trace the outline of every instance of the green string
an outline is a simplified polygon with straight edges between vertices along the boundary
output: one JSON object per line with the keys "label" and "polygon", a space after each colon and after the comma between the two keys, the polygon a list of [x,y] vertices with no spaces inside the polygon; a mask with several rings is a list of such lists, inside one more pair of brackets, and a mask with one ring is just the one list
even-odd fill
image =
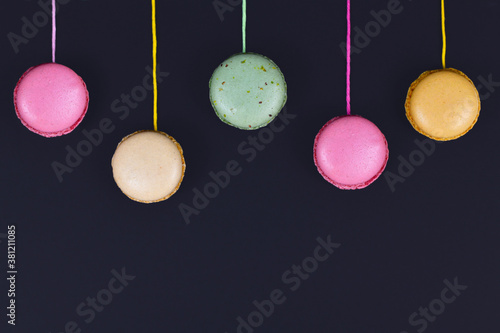
{"label": "green string", "polygon": [[246,19],[247,21],[246,14],[246,0],[243,0],[242,5],[242,29],[243,47],[243,53],[246,53]]}

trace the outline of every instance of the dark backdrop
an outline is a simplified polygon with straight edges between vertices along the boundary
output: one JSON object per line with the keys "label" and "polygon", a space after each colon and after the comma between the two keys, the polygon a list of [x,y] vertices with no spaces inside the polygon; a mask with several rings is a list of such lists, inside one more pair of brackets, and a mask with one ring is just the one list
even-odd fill
{"label": "dark backdrop", "polygon": [[[340,45],[345,38],[345,1],[320,1],[250,0],[248,6],[248,50],[266,55],[279,64],[288,82],[287,125],[278,133],[239,130],[223,124],[213,113],[208,98],[208,81],[215,66],[241,49],[241,15],[237,0],[218,2],[230,7],[220,17],[212,1],[158,1],[159,70],[170,73],[159,86],[159,127],[183,144],[188,169],[180,191],[167,201],[152,206],[132,202],[121,193],[113,181],[110,160],[119,140],[133,131],[152,128],[152,94],[127,114],[113,112],[111,103],[141,85],[151,62],[150,1],[72,0],[61,6],[58,21],[57,61],[75,70],[87,82],[91,101],[87,116],[72,134],[49,140],[27,131],[16,117],[11,96],[17,80],[28,67],[50,61],[50,27],[39,14],[39,32],[13,50],[8,33],[22,34],[23,16],[30,22],[42,7],[35,1],[4,1],[0,26],[2,36],[0,81],[2,178],[0,239],[2,332],[198,332],[223,333],[242,332],[438,332],[498,332],[500,260],[498,123],[500,118],[498,23],[500,1],[447,1],[448,65],[463,71],[475,82],[483,99],[481,117],[472,131],[457,141],[434,144],[413,130],[406,119],[403,106],[408,87],[423,71],[441,67],[440,1],[381,0],[352,2],[353,26],[365,31],[367,24],[372,37],[356,40],[352,78],[353,112],[374,121],[388,138],[391,156],[385,174],[366,190],[341,191],[324,181],[313,164],[312,146],[315,135],[326,121],[345,112],[345,60]],[[16,328],[7,325],[6,235],[8,224],[17,226]],[[84,132],[96,130],[103,119],[111,119],[113,131],[103,134],[102,142],[58,180],[52,162],[66,163],[67,149],[77,149],[85,139]],[[209,185],[211,200],[194,197],[233,159],[240,167],[224,189]],[[320,239],[335,243],[336,249],[323,263],[311,259]],[[238,147],[259,134],[266,144],[253,154],[240,154]],[[373,15],[389,7],[395,12],[382,28]],[[197,209],[186,224],[179,207]],[[120,283],[113,278],[124,271],[130,280]],[[304,263],[309,273],[290,270]],[[86,304],[98,296],[94,310]],[[327,251],[319,248],[318,255],[325,259]],[[272,296],[279,304],[265,302]]]}

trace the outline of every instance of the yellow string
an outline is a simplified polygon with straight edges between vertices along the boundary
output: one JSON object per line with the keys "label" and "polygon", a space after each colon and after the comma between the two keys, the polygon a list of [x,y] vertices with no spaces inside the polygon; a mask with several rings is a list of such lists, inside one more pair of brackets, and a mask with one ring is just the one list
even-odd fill
{"label": "yellow string", "polygon": [[446,54],[447,44],[446,39],[445,20],[445,7],[444,0],[441,1],[442,13],[442,28],[443,42],[442,59],[443,69],[447,68],[446,67]]}
{"label": "yellow string", "polygon": [[157,67],[157,45],[156,22],[156,5],[155,0],[152,0],[152,23],[153,45],[153,75],[154,97],[154,130],[157,131],[157,118],[158,100]]}

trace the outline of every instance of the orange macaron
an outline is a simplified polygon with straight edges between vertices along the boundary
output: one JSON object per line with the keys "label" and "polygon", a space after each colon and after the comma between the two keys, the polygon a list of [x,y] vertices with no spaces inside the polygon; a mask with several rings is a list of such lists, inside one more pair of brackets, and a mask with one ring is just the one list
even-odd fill
{"label": "orange macaron", "polygon": [[479,116],[481,105],[479,94],[472,81],[461,71],[451,68],[425,71],[409,88],[405,103],[406,115],[415,130],[432,139],[439,141],[447,141],[456,139],[464,135],[473,128]]}

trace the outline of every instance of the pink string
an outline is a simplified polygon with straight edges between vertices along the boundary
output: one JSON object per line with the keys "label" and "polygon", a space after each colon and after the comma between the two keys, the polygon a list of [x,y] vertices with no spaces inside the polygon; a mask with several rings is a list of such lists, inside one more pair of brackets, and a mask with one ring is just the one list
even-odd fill
{"label": "pink string", "polygon": [[347,0],[347,26],[346,49],[347,66],[346,77],[346,94],[347,110],[347,114],[350,115],[351,113],[351,104],[350,87],[351,65],[351,15],[350,0]]}
{"label": "pink string", "polygon": [[52,0],[52,62],[55,63],[56,45],[56,0]]}

